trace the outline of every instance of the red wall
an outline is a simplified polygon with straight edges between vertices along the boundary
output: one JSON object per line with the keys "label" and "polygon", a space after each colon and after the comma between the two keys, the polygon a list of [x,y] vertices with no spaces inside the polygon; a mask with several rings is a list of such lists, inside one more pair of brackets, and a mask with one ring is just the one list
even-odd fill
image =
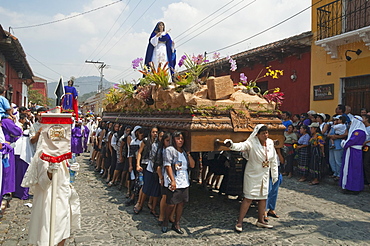
{"label": "red wall", "polygon": [[13,88],[13,92],[12,101],[9,103],[14,103],[19,106],[22,106],[21,104],[22,100],[22,81],[26,80],[24,79],[19,79],[17,72],[13,69],[9,63],[7,61],[6,66],[6,75],[7,77],[5,79],[5,89],[8,90],[9,88],[9,84],[11,84]]}
{"label": "red wall", "polygon": [[45,83],[41,82],[34,82],[32,85],[32,89],[35,90],[36,90],[46,98],[47,98],[47,91]]}
{"label": "red wall", "polygon": [[[272,89],[278,87],[285,94],[285,98],[281,107],[280,110],[298,114],[309,111],[310,99],[310,61],[311,57],[310,52],[305,52],[300,57],[294,56],[290,56],[285,58],[281,61],[276,60],[268,63],[272,70],[283,70],[284,75],[278,78],[280,79],[273,79],[269,77],[262,78],[256,82],[268,81],[268,89]],[[262,76],[266,71],[265,66],[261,64],[256,64],[252,69],[248,67],[239,67],[235,72],[231,72],[231,77],[236,85],[239,81],[240,73],[244,73],[248,78],[248,80],[254,80],[262,69]],[[293,70],[296,70],[297,79],[293,82],[290,77],[293,73]]]}

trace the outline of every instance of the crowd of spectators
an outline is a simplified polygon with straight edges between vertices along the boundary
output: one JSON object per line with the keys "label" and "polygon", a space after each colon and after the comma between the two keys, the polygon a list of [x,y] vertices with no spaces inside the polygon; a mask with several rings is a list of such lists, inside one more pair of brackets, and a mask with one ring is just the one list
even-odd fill
{"label": "crowd of spectators", "polygon": [[[281,116],[282,124],[286,127],[284,152],[285,154],[285,161],[282,169],[283,175],[290,178],[295,174],[299,176],[298,182],[309,181],[309,185],[318,185],[325,176],[329,176],[335,181],[339,183],[345,192],[356,193],[364,189],[364,184],[370,184],[370,167],[368,146],[370,146],[370,123],[369,125],[370,114],[365,108],[361,109],[360,114],[356,116],[351,114],[351,107],[340,104],[335,109],[335,114],[331,115],[323,113],[319,113],[311,110],[306,113],[296,114],[292,114],[288,111],[282,111]],[[360,182],[354,186],[355,180]]]}

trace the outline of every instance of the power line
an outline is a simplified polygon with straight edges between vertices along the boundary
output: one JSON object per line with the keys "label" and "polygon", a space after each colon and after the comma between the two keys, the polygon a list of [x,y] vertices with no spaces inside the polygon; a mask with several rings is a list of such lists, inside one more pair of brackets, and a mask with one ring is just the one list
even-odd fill
{"label": "power line", "polygon": [[[210,17],[215,14],[222,9],[234,1],[236,0],[233,0],[229,2],[209,15],[203,19],[187,29],[183,32],[178,35],[179,36],[174,37],[175,40],[177,40],[177,39],[188,31],[190,30],[204,21]],[[242,1],[232,7],[232,8],[239,4],[243,1],[245,0],[242,0]]]}
{"label": "power line", "polygon": [[[91,57],[95,52],[98,48],[103,42],[113,28],[121,16],[127,8],[131,0],[129,0],[127,4],[126,4],[124,9],[121,12],[117,18],[114,23],[104,37],[101,41],[96,47],[92,53],[91,53],[89,57]],[[122,25],[118,28],[118,30],[120,29]],[[114,33],[113,37],[115,35]]]}
{"label": "power line", "polygon": [[117,3],[123,0],[118,0],[118,1],[108,4],[105,5],[94,9],[92,9],[88,11],[71,16],[63,18],[64,19],[54,20],[56,21],[51,21],[44,23],[31,25],[27,26],[19,27],[10,27],[13,29],[21,29],[37,27],[42,26],[59,22],[70,19],[86,14],[90,13],[97,10],[104,8]]}
{"label": "power line", "polygon": [[101,58],[105,56],[112,48],[116,46],[125,35],[128,32],[133,28],[136,24],[146,13],[154,4],[157,1],[155,0],[152,3],[136,21],[123,35],[119,38],[115,44],[110,47],[110,49],[109,49],[103,54]]}
{"label": "power line", "polygon": [[235,43],[219,49],[215,50],[211,52],[206,52],[209,53],[214,53],[219,51],[224,50],[239,44],[249,40],[266,32],[282,24],[300,14],[311,8],[319,3],[323,1],[324,0],[319,0],[319,1],[314,4],[313,4],[306,8],[291,16],[276,24],[266,29],[251,36],[247,38]]}
{"label": "power line", "polygon": [[43,79],[44,78],[51,80],[55,80],[54,79],[39,73],[35,71],[33,71],[33,73],[38,75],[38,78],[40,75]]}
{"label": "power line", "polygon": [[124,74],[128,72],[133,68],[130,67],[128,68],[127,68],[123,71],[121,72],[117,75],[112,78],[112,80],[113,80],[124,75]]}
{"label": "power line", "polygon": [[[176,47],[179,47],[193,39],[201,34],[202,34],[225,20],[235,14],[239,12],[245,8],[249,6],[258,0],[254,0],[252,1],[236,11],[229,15],[212,25],[208,28],[200,32],[191,38],[187,40]],[[198,30],[201,28],[196,29]]]}
{"label": "power line", "polygon": [[[143,0],[140,0],[134,8],[126,18],[120,26],[112,36],[105,44],[103,48],[102,47],[98,53],[97,53],[95,57],[97,57],[105,48],[108,44],[118,32],[121,28],[126,22],[128,19],[136,9],[142,1]],[[125,35],[127,33],[126,31]]]}
{"label": "power line", "polygon": [[[57,74],[59,76],[62,74],[49,67],[40,61],[38,60],[34,57],[28,53],[25,53],[32,58],[45,67],[50,70]],[[68,76],[63,76],[66,77]]]}

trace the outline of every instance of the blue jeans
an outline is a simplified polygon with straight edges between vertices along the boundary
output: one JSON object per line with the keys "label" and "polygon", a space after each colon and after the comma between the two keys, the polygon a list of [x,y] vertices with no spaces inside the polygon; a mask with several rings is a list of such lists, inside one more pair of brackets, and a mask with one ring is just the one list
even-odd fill
{"label": "blue jeans", "polygon": [[329,160],[330,166],[332,170],[334,173],[333,175],[337,177],[340,177],[340,174],[342,163],[343,149],[330,149],[329,152]]}
{"label": "blue jeans", "polygon": [[282,179],[282,174],[279,173],[278,180],[275,184],[272,184],[272,178],[270,177],[269,191],[268,196],[266,203],[266,210],[275,210],[278,193],[278,191],[279,187],[282,182],[283,178]]}

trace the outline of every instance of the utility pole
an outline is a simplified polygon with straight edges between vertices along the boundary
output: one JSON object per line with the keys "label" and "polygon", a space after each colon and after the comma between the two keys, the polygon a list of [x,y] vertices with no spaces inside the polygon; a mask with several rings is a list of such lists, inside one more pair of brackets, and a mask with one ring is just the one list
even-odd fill
{"label": "utility pole", "polygon": [[104,78],[103,69],[106,67],[107,63],[106,65],[103,61],[99,61],[85,60],[85,64],[86,63],[100,64],[99,68],[100,76],[100,81],[98,87],[97,93],[99,93],[98,111],[98,115],[99,114],[103,112],[102,102],[103,82],[103,76]]}
{"label": "utility pole", "polygon": [[85,63],[87,63],[100,64],[99,68],[100,76],[100,83],[99,83],[97,92],[100,93],[103,89],[103,76],[104,78],[103,70],[106,66],[108,64],[106,64],[102,61],[95,61],[89,60],[85,60]]}

